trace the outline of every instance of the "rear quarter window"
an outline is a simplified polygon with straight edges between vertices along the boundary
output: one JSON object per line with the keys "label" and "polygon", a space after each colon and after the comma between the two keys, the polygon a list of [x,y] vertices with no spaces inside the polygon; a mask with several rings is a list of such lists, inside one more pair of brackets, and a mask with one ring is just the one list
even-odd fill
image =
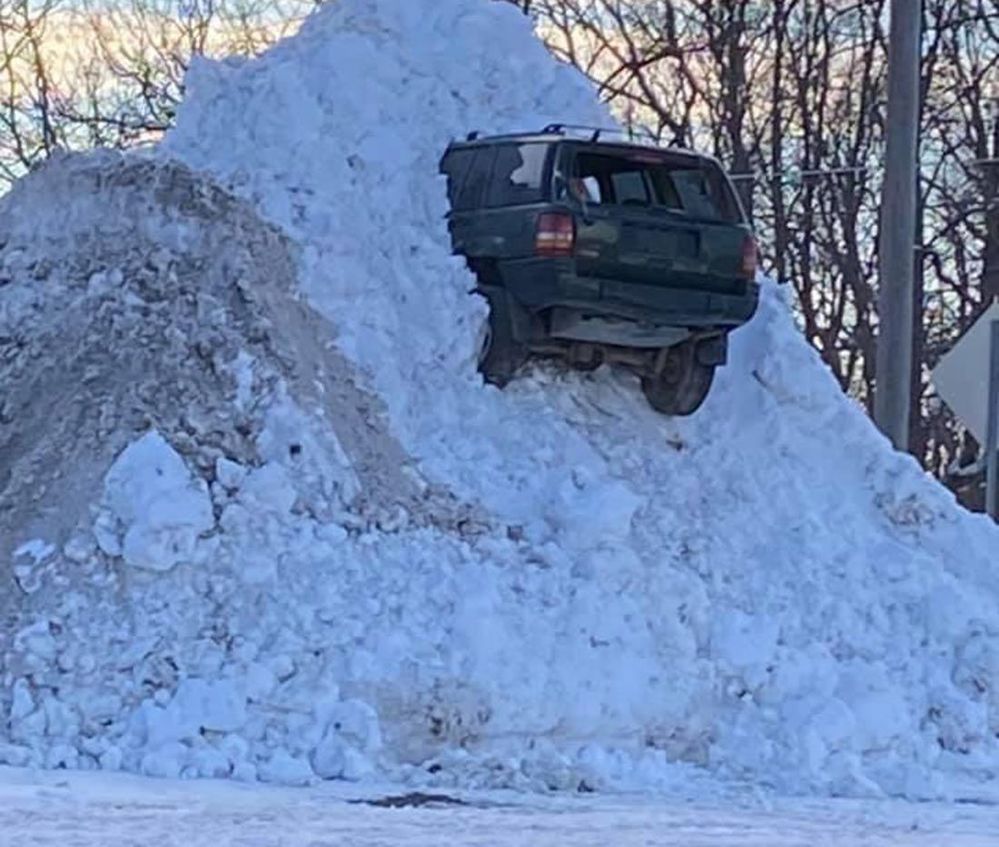
{"label": "rear quarter window", "polygon": [[545,199],[549,170],[549,155],[552,145],[545,143],[508,143],[453,149],[446,153],[441,163],[441,170],[447,177],[448,197],[453,211],[467,211],[483,207],[491,208],[538,203]]}
{"label": "rear quarter window", "polygon": [[545,143],[530,143],[526,144],[502,144],[495,147],[495,157],[485,203],[486,207],[497,207],[537,203],[544,199],[544,190],[550,145]]}

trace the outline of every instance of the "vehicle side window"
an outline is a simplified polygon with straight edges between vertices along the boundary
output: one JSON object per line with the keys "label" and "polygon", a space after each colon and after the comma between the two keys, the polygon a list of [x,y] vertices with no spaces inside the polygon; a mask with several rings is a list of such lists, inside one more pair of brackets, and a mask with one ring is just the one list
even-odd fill
{"label": "vehicle side window", "polygon": [[481,147],[476,149],[470,165],[468,174],[462,184],[452,205],[454,211],[465,211],[476,208],[481,205],[485,190],[488,185],[497,148],[491,147]]}
{"label": "vehicle side window", "polygon": [[530,143],[526,144],[503,144],[497,146],[489,188],[487,192],[485,205],[489,207],[524,205],[539,202],[543,199],[543,186],[549,149],[551,145],[543,143]]}
{"label": "vehicle side window", "polygon": [[447,188],[449,201],[453,207],[466,176],[475,152],[473,149],[455,149],[448,152],[444,157],[441,168],[447,177]]}

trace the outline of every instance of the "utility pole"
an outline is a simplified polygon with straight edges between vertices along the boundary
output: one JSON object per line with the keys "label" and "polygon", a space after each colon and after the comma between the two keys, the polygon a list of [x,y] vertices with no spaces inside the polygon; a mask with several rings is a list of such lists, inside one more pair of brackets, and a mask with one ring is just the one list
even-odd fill
{"label": "utility pole", "polygon": [[914,318],[914,235],[916,228],[917,145],[919,113],[922,0],[892,0],[889,41],[888,94],[886,134],[886,161],[880,224],[879,264],[879,329],[877,347],[874,417],[877,424],[899,450],[907,450],[909,443],[909,415],[911,403],[912,333]]}
{"label": "utility pole", "polygon": [[999,522],[999,321],[993,321],[990,326],[990,363],[988,397],[988,412],[986,446],[986,513]]}

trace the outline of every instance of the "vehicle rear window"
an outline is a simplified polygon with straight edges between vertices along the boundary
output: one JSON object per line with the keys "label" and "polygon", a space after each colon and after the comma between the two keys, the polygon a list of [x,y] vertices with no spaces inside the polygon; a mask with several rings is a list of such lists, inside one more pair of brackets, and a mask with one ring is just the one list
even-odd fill
{"label": "vehicle rear window", "polygon": [[645,206],[649,205],[649,195],[646,177],[642,169],[616,170],[610,174],[615,202],[620,205],[638,205]]}
{"label": "vehicle rear window", "polygon": [[738,222],[738,215],[731,197],[730,191],[717,167],[706,162],[702,167],[680,167],[660,169],[667,180],[672,183],[672,189],[679,201],[678,207],[696,217],[734,222]]}
{"label": "vehicle rear window", "polygon": [[486,197],[485,206],[496,207],[536,203],[543,200],[543,189],[547,158],[550,145],[543,143],[529,143],[527,144],[502,144],[495,147],[495,156],[489,188]]}
{"label": "vehicle rear window", "polygon": [[570,189],[578,198],[588,203],[661,208],[697,219],[735,223],[740,222],[740,215],[730,188],[719,167],[709,160],[697,160],[689,157],[675,158],[625,154],[579,153],[576,157]]}

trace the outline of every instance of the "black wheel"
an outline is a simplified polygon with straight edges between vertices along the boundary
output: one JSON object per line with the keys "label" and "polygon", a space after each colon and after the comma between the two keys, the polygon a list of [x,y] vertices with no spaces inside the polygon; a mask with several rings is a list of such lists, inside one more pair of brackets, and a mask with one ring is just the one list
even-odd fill
{"label": "black wheel", "polygon": [[505,292],[501,290],[481,292],[489,303],[490,310],[488,320],[483,329],[478,355],[478,369],[486,381],[501,388],[507,385],[527,359],[527,349],[514,338],[511,313]]}
{"label": "black wheel", "polygon": [[671,349],[662,373],[657,377],[643,377],[641,383],[643,392],[650,405],[660,413],[673,416],[685,416],[693,414],[704,402],[712,384],[716,366],[702,364],[696,360],[694,345],[687,343]]}

